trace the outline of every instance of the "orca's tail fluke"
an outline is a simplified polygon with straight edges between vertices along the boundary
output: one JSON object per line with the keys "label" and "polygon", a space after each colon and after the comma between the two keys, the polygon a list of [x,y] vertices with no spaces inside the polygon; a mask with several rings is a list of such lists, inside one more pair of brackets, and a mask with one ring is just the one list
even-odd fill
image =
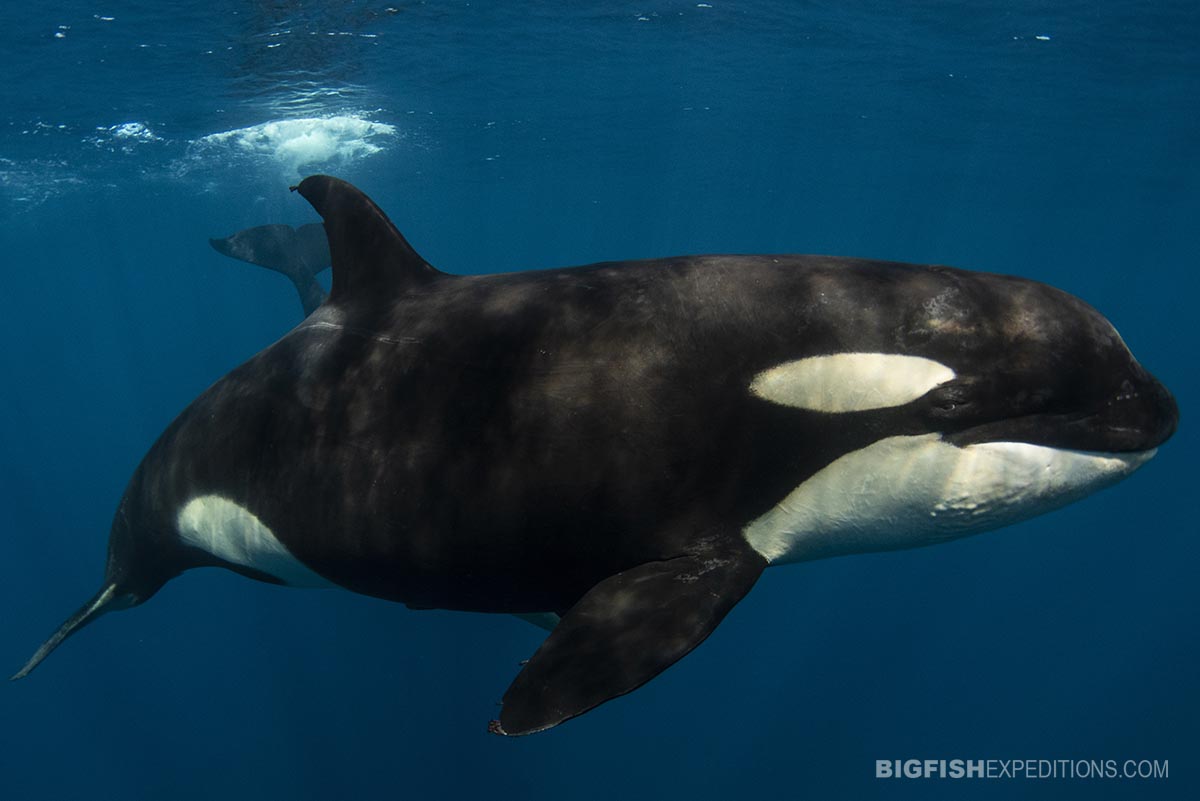
{"label": "orca's tail fluke", "polygon": [[17,680],[25,677],[31,672],[53,651],[66,639],[107,612],[128,608],[136,603],[132,595],[121,591],[115,582],[108,582],[96,595],[64,622],[54,634],[42,644],[28,661],[10,680]]}
{"label": "orca's tail fluke", "polygon": [[240,231],[228,237],[209,240],[212,247],[223,255],[270,269],[286,275],[296,287],[306,316],[324,301],[326,295],[314,276],[331,265],[329,244],[323,225],[314,223],[302,225],[297,228],[281,224],[258,226]]}

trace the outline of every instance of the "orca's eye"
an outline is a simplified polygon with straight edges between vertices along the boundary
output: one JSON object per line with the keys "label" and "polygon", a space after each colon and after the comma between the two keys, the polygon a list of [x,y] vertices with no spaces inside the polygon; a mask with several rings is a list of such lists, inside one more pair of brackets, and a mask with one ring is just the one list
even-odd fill
{"label": "orca's eye", "polygon": [[957,417],[970,412],[973,406],[971,394],[968,388],[960,383],[950,383],[931,390],[924,398],[930,413],[940,417],[952,416]]}

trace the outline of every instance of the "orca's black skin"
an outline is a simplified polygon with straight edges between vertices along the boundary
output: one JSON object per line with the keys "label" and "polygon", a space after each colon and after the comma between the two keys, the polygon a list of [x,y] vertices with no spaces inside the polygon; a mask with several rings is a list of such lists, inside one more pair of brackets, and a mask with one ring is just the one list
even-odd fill
{"label": "orca's black skin", "polygon": [[[331,297],[299,326],[202,393],[164,432],[133,475],[113,523],[105,587],[17,675],[26,675],[61,639],[110,608],[141,603],[182,570],[222,562],[180,542],[175,525],[180,508],[196,496],[218,495],[252,511],[305,566],[346,589],[415,606],[507,613],[560,612],[565,617],[510,687],[495,731],[518,735],[547,728],[644,683],[700,643],[755,582],[766,563],[742,531],[823,466],[885,437],[937,432],[956,445],[1002,440],[1115,453],[1151,450],[1172,435],[1178,414],[1170,394],[1133,359],[1110,325],[1091,307],[1064,292],[1024,279],[945,268],[819,256],[699,256],[495,275],[453,276],[438,272],[419,257],[374,204],[346,182],[316,175],[297,187],[325,219],[334,271]],[[756,374],[789,361],[840,352],[896,353],[929,358],[952,368],[958,377],[908,404],[869,411],[828,414],[771,403],[747,391]],[[224,565],[256,578],[274,580],[252,569]]]}

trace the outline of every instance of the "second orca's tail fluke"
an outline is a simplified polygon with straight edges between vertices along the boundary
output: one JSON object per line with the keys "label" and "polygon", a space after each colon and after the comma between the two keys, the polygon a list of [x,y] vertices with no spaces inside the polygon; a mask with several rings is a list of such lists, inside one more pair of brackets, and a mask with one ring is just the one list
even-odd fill
{"label": "second orca's tail fluke", "polygon": [[317,222],[296,227],[280,224],[258,226],[240,231],[228,237],[209,240],[212,247],[223,255],[273,270],[287,276],[296,286],[306,317],[324,301],[326,294],[314,277],[331,264],[330,252],[324,226]]}

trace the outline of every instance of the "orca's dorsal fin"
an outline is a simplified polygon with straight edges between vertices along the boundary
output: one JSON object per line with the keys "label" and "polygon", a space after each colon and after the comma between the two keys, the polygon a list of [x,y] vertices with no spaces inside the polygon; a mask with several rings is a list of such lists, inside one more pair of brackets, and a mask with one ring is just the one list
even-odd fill
{"label": "orca's dorsal fin", "polygon": [[308,177],[292,189],[308,200],[324,221],[332,263],[332,284],[330,298],[334,302],[365,294],[386,295],[422,284],[442,274],[420,257],[376,204],[353,185],[331,176],[318,175]]}

